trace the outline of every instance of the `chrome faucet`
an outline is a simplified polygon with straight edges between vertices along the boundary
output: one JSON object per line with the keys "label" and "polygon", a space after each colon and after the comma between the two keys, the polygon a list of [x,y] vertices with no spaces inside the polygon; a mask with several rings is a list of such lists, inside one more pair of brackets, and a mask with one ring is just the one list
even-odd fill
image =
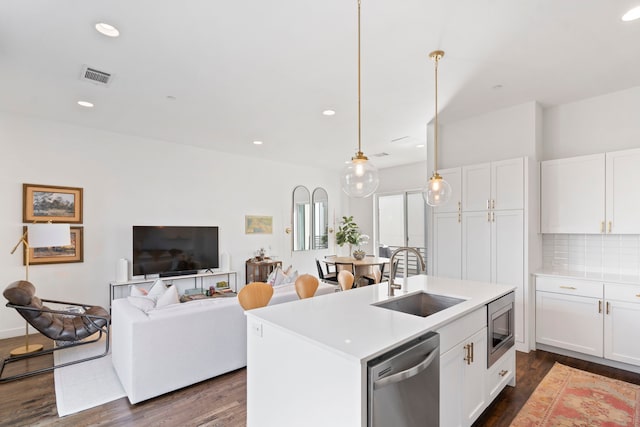
{"label": "chrome faucet", "polygon": [[401,285],[393,283],[396,273],[395,269],[394,260],[396,256],[399,252],[406,251],[410,251],[414,252],[420,261],[421,266],[422,270],[426,272],[426,268],[424,260],[419,251],[414,248],[410,247],[400,247],[393,252],[390,258],[390,271],[388,285],[388,296],[394,296],[394,290],[401,290]]}

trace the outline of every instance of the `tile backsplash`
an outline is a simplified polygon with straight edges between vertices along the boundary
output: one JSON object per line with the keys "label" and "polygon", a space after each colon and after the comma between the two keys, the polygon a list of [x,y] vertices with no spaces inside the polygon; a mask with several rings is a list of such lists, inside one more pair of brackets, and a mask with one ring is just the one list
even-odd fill
{"label": "tile backsplash", "polygon": [[543,234],[543,264],[544,268],[569,270],[588,273],[605,274],[640,277],[640,235],[610,235],[572,234]]}

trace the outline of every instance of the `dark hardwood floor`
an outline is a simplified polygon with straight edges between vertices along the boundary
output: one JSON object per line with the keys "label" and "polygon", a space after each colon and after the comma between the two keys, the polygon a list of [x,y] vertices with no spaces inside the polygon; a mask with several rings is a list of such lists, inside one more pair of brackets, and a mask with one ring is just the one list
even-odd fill
{"label": "dark hardwood floor", "polygon": [[[130,405],[127,399],[123,398],[95,408],[61,418],[57,416],[53,374],[49,373],[17,381],[0,384],[0,426],[203,426],[230,427],[246,425],[246,369],[241,369],[135,405]],[[517,388],[507,387],[473,426],[507,427],[541,380],[556,362],[587,371],[633,383],[640,384],[640,375],[542,351],[517,354]],[[0,355],[7,355],[10,350],[23,344],[24,337],[0,340]],[[29,369],[52,365],[52,356],[47,356],[36,362],[29,362]],[[34,334],[30,340],[50,346],[50,341]],[[25,369],[24,365],[12,369]]]}

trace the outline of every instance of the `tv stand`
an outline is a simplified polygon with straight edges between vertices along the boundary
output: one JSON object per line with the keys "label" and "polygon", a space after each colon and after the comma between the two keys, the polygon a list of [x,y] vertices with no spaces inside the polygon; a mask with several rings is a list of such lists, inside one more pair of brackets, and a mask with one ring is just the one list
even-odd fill
{"label": "tv stand", "polygon": [[[226,280],[230,287],[235,292],[237,292],[237,271],[210,271],[212,272],[197,273],[188,275],[170,276],[172,278],[160,277],[137,279],[124,282],[109,282],[109,307],[111,310],[111,304],[114,299],[127,297],[130,293],[130,285],[150,285],[158,279],[175,282],[190,279],[194,280],[194,287],[199,287],[204,290],[204,279],[210,277],[226,276]],[[231,276],[235,278],[232,286],[231,284]],[[200,279],[200,285],[198,286],[198,279]]]}

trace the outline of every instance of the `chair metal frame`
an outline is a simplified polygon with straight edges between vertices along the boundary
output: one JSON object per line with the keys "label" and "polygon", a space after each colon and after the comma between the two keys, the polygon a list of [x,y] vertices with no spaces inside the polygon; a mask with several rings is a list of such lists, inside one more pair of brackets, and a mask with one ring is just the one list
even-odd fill
{"label": "chair metal frame", "polygon": [[[66,345],[17,356],[13,356],[3,359],[2,367],[0,369],[0,383],[7,382],[40,374],[52,371],[59,368],[103,357],[109,353],[110,341],[110,330],[109,332],[110,317],[62,310],[55,310],[48,308],[38,308],[27,306],[8,303],[5,306],[19,310],[25,310],[39,312],[44,312],[61,315],[85,318],[98,330],[91,335],[99,334],[97,338],[89,341],[79,341]],[[105,334],[105,349],[103,353],[98,355],[85,358],[45,368],[38,369],[2,378],[2,375],[6,366],[11,363],[54,353],[56,351],[93,343],[101,339],[103,334]],[[69,306],[82,307],[85,311],[94,306],[77,303],[45,299],[40,299],[43,302],[66,305]],[[100,318],[106,322],[104,326],[99,326],[94,322]],[[54,341],[65,341],[49,337],[40,331],[42,335]]]}

